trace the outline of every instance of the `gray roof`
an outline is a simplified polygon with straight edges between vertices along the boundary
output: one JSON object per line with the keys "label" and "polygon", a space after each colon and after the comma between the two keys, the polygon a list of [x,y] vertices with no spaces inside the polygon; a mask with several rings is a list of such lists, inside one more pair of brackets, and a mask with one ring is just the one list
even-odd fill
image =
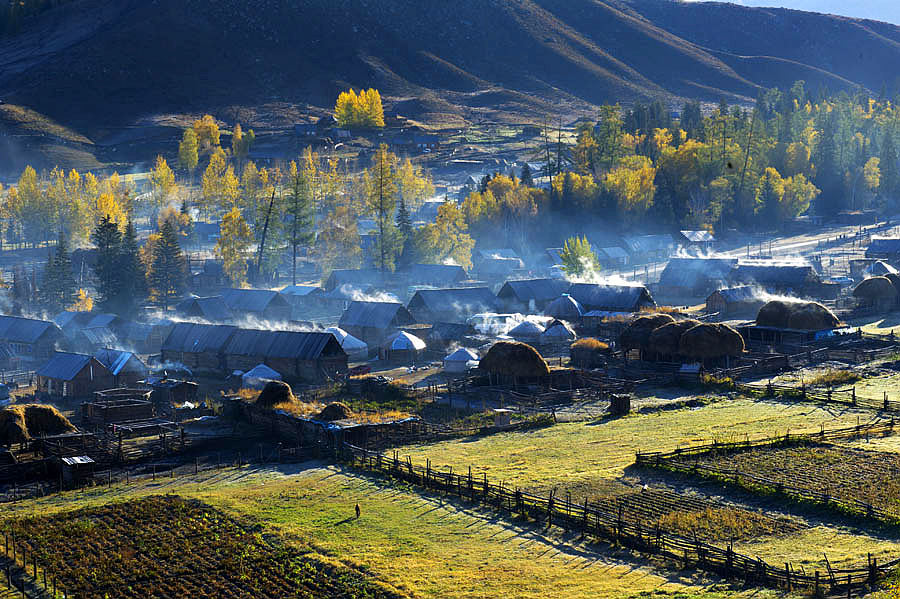
{"label": "gray roof", "polygon": [[424,309],[434,313],[455,312],[471,314],[481,312],[496,311],[498,303],[496,297],[487,287],[474,287],[470,288],[442,289],[423,290],[417,291],[411,299],[408,305],[409,311],[414,312],[418,309]]}
{"label": "gray roof", "polygon": [[632,312],[644,307],[651,307],[656,305],[650,293],[646,287],[638,285],[631,286],[625,285],[604,285],[585,283],[573,283],[568,290],[568,294],[580,304],[585,311],[602,310]]}
{"label": "gray roof", "polygon": [[598,249],[598,252],[604,255],[609,259],[620,259],[625,258],[627,260],[628,254],[623,248],[616,246],[612,246],[608,247],[602,247]]}
{"label": "gray roof", "polygon": [[74,379],[92,360],[92,356],[84,354],[65,352],[56,352],[53,356],[36,371],[37,375],[49,378],[68,381]]}
{"label": "gray roof", "polygon": [[24,343],[28,344],[37,342],[43,336],[48,333],[54,336],[61,336],[61,330],[54,322],[37,320],[11,316],[0,316],[0,340],[15,343]]}
{"label": "gray roof", "polygon": [[324,286],[325,289],[329,291],[339,286],[348,284],[357,287],[364,287],[382,281],[382,273],[375,269],[337,269],[332,270]]}
{"label": "gray roof", "polygon": [[109,349],[102,349],[94,353],[94,357],[110,371],[113,375],[117,375],[126,370],[136,371],[145,374],[150,371],[139,358],[133,353],[121,350]]}
{"label": "gray roof", "polygon": [[235,316],[222,296],[213,296],[211,297],[190,297],[183,300],[176,305],[176,312],[184,316],[202,318],[214,322],[218,322],[230,320]]}
{"label": "gray roof", "polygon": [[688,241],[694,243],[699,243],[714,242],[715,240],[713,234],[705,230],[699,230],[695,231],[680,231],[681,235]]}
{"label": "gray roof", "polygon": [[623,237],[626,248],[633,253],[641,253],[665,250],[669,248],[674,244],[671,235],[663,234],[665,235],[649,235],[629,236]]}
{"label": "gray roof", "polygon": [[671,258],[660,276],[659,284],[662,286],[692,288],[706,285],[713,281],[722,281],[726,280],[733,266],[737,264],[737,259],[725,258]]}
{"label": "gray roof", "polygon": [[455,265],[431,264],[416,264],[411,267],[409,274],[410,281],[414,283],[421,283],[430,282],[442,284],[453,284],[465,280],[467,276],[465,271],[462,267]]}
{"label": "gray roof", "polygon": [[84,328],[96,328],[103,327],[112,328],[121,322],[120,317],[115,314],[107,313],[99,313],[91,316],[90,320],[84,325]]}
{"label": "gray roof", "polygon": [[222,297],[229,308],[235,313],[240,314],[248,312],[253,313],[263,312],[273,304],[285,307],[289,307],[287,300],[276,291],[272,290],[258,289],[228,289],[223,291]]}
{"label": "gray roof", "polygon": [[313,285],[290,285],[281,290],[280,293],[285,296],[294,297],[304,297],[314,293],[321,292],[323,288]]}
{"label": "gray roof", "polygon": [[719,295],[727,302],[747,302],[760,301],[756,292],[756,289],[752,286],[739,286],[737,287],[725,288],[715,291],[712,295]]}
{"label": "gray roof", "polygon": [[380,329],[385,329],[394,326],[404,326],[415,323],[414,318],[402,304],[391,302],[376,302],[352,301],[342,315],[339,324],[340,328],[351,327],[360,327]]}
{"label": "gray roof", "polygon": [[498,249],[482,249],[475,252],[476,256],[481,259],[518,259],[519,257],[517,253],[513,249],[505,248]]}
{"label": "gray roof", "polygon": [[239,329],[232,336],[225,347],[224,353],[231,355],[258,356],[265,358],[295,359],[304,360],[314,360],[324,355],[340,355],[345,353],[332,333],[314,332],[270,331]]}
{"label": "gray roof", "polygon": [[199,353],[208,351],[221,352],[234,332],[238,330],[236,326],[186,323],[177,323],[160,348],[165,351],[169,351]]}
{"label": "gray roof", "polygon": [[546,314],[555,318],[564,319],[579,318],[584,315],[585,310],[575,298],[567,294],[563,294],[548,305],[545,311]]}
{"label": "gray roof", "polygon": [[93,328],[85,328],[77,332],[74,337],[75,341],[85,340],[93,347],[115,345],[117,341],[116,335],[107,327],[95,327]]}
{"label": "gray roof", "polygon": [[818,282],[819,278],[812,265],[773,265],[739,264],[730,272],[729,279],[736,282],[755,283],[766,286],[795,287],[801,287],[807,283]]}
{"label": "gray roof", "polygon": [[544,279],[513,280],[506,282],[498,292],[497,297],[503,299],[515,298],[515,299],[523,302],[527,302],[531,300],[542,301],[552,300],[559,297],[569,286],[568,282],[556,279],[542,278]]}

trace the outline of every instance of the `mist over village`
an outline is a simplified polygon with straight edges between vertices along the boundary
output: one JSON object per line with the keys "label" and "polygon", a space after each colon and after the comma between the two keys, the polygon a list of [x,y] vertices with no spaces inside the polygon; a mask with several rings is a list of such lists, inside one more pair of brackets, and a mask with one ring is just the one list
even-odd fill
{"label": "mist over village", "polygon": [[0,0],[0,599],[407,599],[438,598],[707,599],[900,598],[900,350],[900,14],[888,2],[636,0],[116,0]]}

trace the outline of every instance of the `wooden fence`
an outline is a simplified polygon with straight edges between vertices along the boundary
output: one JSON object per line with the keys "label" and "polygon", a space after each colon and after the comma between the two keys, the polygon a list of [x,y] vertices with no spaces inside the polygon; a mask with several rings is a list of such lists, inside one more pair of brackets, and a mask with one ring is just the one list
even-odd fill
{"label": "wooden fence", "polygon": [[662,531],[658,522],[648,522],[640,518],[631,518],[621,510],[587,502],[580,504],[553,495],[539,495],[488,480],[487,474],[473,475],[472,470],[457,472],[433,467],[429,459],[424,466],[414,465],[408,456],[404,461],[395,450],[391,456],[345,444],[342,448],[342,457],[354,465],[420,486],[481,503],[512,514],[519,514],[589,536],[605,539],[639,551],[667,557],[685,567],[692,566],[749,584],[790,590],[805,589],[820,594],[827,590],[832,593],[840,592],[867,591],[900,563],[899,559],[880,564],[870,557],[866,567],[851,569],[834,569],[827,563],[827,570],[808,573],[787,563],[782,567],[769,564],[760,559],[735,552],[730,544],[724,548]]}
{"label": "wooden fence", "polygon": [[893,523],[900,522],[900,513],[887,511],[855,498],[837,497],[827,492],[789,484],[738,469],[700,464],[698,458],[759,449],[767,449],[805,444],[816,444],[836,440],[891,435],[895,428],[895,420],[891,420],[825,430],[824,426],[818,431],[794,433],[788,432],[782,436],[726,442],[717,441],[700,445],[678,448],[669,452],[637,452],[635,466],[651,467],[731,484],[750,490],[766,489],[798,501],[817,504],[846,513]]}

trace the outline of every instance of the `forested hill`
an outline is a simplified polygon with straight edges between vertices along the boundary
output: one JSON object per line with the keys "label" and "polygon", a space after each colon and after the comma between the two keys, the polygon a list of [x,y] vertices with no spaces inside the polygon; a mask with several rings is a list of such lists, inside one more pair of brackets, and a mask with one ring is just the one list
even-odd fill
{"label": "forested hill", "polygon": [[64,2],[25,0],[49,7],[17,22],[0,40],[0,99],[29,108],[88,135],[101,123],[129,122],[143,115],[220,109],[227,106],[253,107],[276,101],[330,107],[339,90],[348,86],[380,88],[391,111],[434,123],[457,122],[477,115],[521,118],[588,108],[605,102],[660,97],[739,101],[755,97],[760,87],[787,86],[802,78],[809,89],[866,87],[877,94],[886,81],[890,89],[900,60],[900,29],[888,24],[779,9],[748,8],[729,4],[675,2],[666,0],[279,0],[69,0]]}

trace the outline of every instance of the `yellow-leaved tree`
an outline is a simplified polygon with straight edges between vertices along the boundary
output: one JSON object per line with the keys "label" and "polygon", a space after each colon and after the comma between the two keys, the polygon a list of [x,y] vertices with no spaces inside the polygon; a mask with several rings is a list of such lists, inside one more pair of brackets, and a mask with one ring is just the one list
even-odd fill
{"label": "yellow-leaved tree", "polygon": [[199,119],[194,121],[193,126],[200,152],[212,152],[220,146],[220,130],[215,118],[208,114]]}
{"label": "yellow-leaved tree", "polygon": [[202,177],[201,186],[201,193],[203,201],[203,206],[209,215],[214,209],[229,210],[235,206],[240,195],[240,186],[233,167],[227,164],[225,153],[220,148],[212,154],[209,164]]}
{"label": "yellow-leaved tree", "polygon": [[636,155],[623,158],[618,165],[605,175],[603,182],[606,189],[615,199],[620,215],[626,223],[633,223],[642,218],[653,204],[656,191],[654,180],[656,176],[656,170],[648,157]]}
{"label": "yellow-leaved tree", "polygon": [[223,270],[234,287],[242,287],[247,281],[247,268],[246,253],[253,239],[252,231],[244,219],[239,209],[235,206],[224,215],[221,225],[219,238],[216,243],[216,253],[223,261]]}
{"label": "yellow-leaved tree", "polygon": [[383,106],[380,94],[376,89],[361,90],[358,94],[352,89],[340,93],[337,99],[335,107],[335,116],[340,127],[385,127]]}

